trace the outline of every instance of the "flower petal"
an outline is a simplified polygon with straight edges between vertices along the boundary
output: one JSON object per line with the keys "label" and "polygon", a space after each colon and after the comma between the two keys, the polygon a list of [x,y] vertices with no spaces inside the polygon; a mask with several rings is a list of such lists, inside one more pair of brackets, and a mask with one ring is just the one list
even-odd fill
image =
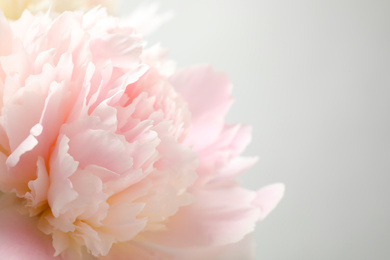
{"label": "flower petal", "polygon": [[285,188],[284,184],[278,183],[277,184],[273,184],[265,187],[259,190],[257,193],[256,199],[254,200],[253,204],[257,206],[261,209],[261,214],[259,220],[263,220],[276,206],[282,198],[284,194]]}
{"label": "flower petal", "polygon": [[8,54],[11,53],[12,49],[11,38],[12,40],[12,32],[11,30],[8,22],[1,11],[0,12],[0,39],[2,39],[0,42],[0,56],[3,56]]}
{"label": "flower petal", "polygon": [[194,194],[196,200],[193,204],[181,208],[178,213],[169,220],[166,231],[162,231],[154,234],[150,233],[146,233],[145,238],[149,241],[165,246],[180,247],[213,246],[218,246],[238,242],[246,235],[254,230],[255,224],[260,215],[260,210],[255,206],[252,203],[256,196],[255,192],[250,191],[237,187],[226,187],[221,189],[199,190]]}
{"label": "flower petal", "polygon": [[175,249],[167,250],[170,254],[170,260],[180,260],[184,259],[189,260],[200,260],[198,259],[207,260],[255,260],[255,242],[252,234],[249,234],[243,239],[236,243],[229,244],[221,246],[212,247],[196,248]]}
{"label": "flower petal", "polygon": [[170,78],[171,83],[187,102],[192,116],[192,130],[187,137],[185,143],[194,147],[195,150],[199,150],[208,145],[217,139],[224,126],[223,118],[231,103],[231,84],[226,75],[222,73],[214,72],[210,66],[196,66],[178,71]]}
{"label": "flower petal", "polygon": [[28,216],[22,216],[16,209],[11,207],[12,208],[2,209],[0,211],[0,259],[25,260],[25,259],[34,260],[42,260],[63,259],[60,257],[54,257],[54,250],[51,244],[51,237],[43,234],[36,226],[35,219]]}
{"label": "flower petal", "polygon": [[196,120],[202,117],[214,118],[224,116],[231,102],[231,84],[226,74],[213,71],[210,66],[195,66],[185,69],[179,70],[171,77],[171,81],[177,90],[185,99],[187,101],[194,120]]}

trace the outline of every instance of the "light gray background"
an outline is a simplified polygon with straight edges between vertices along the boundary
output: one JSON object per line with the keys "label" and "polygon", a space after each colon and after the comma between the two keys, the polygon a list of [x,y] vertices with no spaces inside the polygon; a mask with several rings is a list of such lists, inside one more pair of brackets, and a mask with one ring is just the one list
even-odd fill
{"label": "light gray background", "polygon": [[[386,0],[317,0],[280,1],[276,0],[204,0],[190,1],[176,0],[160,1],[161,11],[174,10],[176,14],[175,18],[150,37],[150,42],[158,41],[171,50],[170,58],[175,59],[181,67],[199,63],[211,63],[215,69],[227,72],[234,84],[233,96],[236,100],[228,117],[229,122],[241,122],[254,125],[253,141],[245,154],[261,156],[259,163],[243,176],[244,186],[254,189],[273,182],[284,182],[287,187],[285,197],[274,212],[263,222],[259,224],[255,232],[258,259],[268,260],[295,259],[300,260],[329,259],[390,259],[390,211],[389,207],[390,103],[390,1]],[[148,1],[123,1],[122,12],[126,13],[139,3]]]}

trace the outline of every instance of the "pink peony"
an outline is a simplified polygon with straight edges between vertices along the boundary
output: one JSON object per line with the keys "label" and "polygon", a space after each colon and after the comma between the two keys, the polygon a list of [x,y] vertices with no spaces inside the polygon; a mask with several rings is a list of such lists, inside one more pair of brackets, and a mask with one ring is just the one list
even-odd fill
{"label": "pink peony", "polygon": [[106,15],[104,9],[95,9],[85,14],[68,12],[59,15],[49,14],[34,16],[26,11],[18,21],[10,22],[0,15],[0,97],[1,106],[0,129],[0,200],[0,259],[116,259],[215,259],[214,253],[240,241],[253,230],[256,222],[264,218],[275,206],[283,195],[283,184],[272,185],[256,192],[241,188],[233,178],[252,165],[256,159],[238,157],[250,140],[250,127],[226,124],[223,118],[231,103],[230,83],[225,74],[216,72],[206,65],[175,71],[171,63],[165,60],[165,51],[157,46],[144,50],[142,38],[132,27],[120,25],[116,19]]}

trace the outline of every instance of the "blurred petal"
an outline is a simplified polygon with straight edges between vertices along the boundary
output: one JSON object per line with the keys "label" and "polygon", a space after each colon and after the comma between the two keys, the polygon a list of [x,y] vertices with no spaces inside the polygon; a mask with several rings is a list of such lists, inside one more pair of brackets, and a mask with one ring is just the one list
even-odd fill
{"label": "blurred petal", "polygon": [[137,32],[143,34],[141,35],[146,35],[150,34],[160,27],[164,23],[172,18],[174,12],[166,12],[157,14],[159,7],[156,3],[150,4],[141,5],[137,8],[125,19],[126,23],[137,29]]}
{"label": "blurred petal", "polygon": [[[129,242],[127,243],[119,243],[114,245],[107,256],[100,257],[99,260],[139,260],[165,260],[172,259],[171,255],[164,251],[160,249],[146,245],[142,243],[134,242]],[[131,258],[128,257],[131,256]]]}
{"label": "blurred petal", "polygon": [[276,183],[278,184],[273,184],[265,187],[259,190],[257,193],[256,199],[254,200],[253,204],[257,206],[261,209],[261,214],[259,220],[263,220],[276,206],[282,198],[284,194],[285,188],[284,184]]}
{"label": "blurred petal", "polygon": [[176,72],[171,78],[172,83],[176,89],[185,99],[189,104],[190,110],[194,119],[197,119],[201,117],[207,117],[212,118],[224,116],[225,113],[231,102],[231,98],[230,94],[231,90],[231,84],[226,74],[219,72],[215,72],[209,65],[200,65],[176,71]]}
{"label": "blurred petal", "polygon": [[179,247],[214,246],[218,246],[238,242],[246,235],[254,230],[255,224],[260,215],[260,210],[255,206],[252,203],[256,196],[255,192],[250,191],[237,187],[228,187],[226,188],[203,190],[199,190],[194,193],[196,200],[193,204],[181,208],[178,213],[169,220],[166,231],[150,233],[145,235],[148,241],[166,246]]}
{"label": "blurred petal", "polygon": [[149,243],[133,242],[118,244],[114,245],[112,249],[108,255],[98,259],[105,260],[129,260],[128,256],[131,255],[131,259],[142,260],[218,260],[255,260],[255,242],[252,234],[250,234],[238,242],[221,246],[192,247],[190,248],[168,248],[154,245]]}
{"label": "blurred petal", "polygon": [[229,244],[221,246],[200,248],[187,249],[189,248],[184,249],[168,250],[171,254],[169,259],[174,260],[180,260],[184,259],[189,260],[200,260],[198,259],[207,260],[255,260],[255,242],[252,234],[249,234],[243,239],[236,243]]}
{"label": "blurred petal", "polygon": [[63,259],[60,257],[54,257],[54,250],[51,243],[51,237],[43,234],[37,227],[35,219],[28,216],[23,216],[14,208],[10,207],[5,209],[0,210],[0,259],[15,260],[42,260]]}

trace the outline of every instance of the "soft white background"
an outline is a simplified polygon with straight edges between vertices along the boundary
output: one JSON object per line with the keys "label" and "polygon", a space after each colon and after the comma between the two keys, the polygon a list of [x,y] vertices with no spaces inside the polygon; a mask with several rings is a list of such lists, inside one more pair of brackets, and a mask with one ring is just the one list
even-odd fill
{"label": "soft white background", "polygon": [[[180,67],[201,63],[210,63],[215,69],[227,72],[234,84],[233,96],[236,100],[228,116],[229,122],[240,122],[254,125],[253,142],[246,151],[246,155],[259,155],[260,159],[256,166],[242,177],[245,187],[255,189],[272,182],[284,182],[287,187],[285,197],[274,212],[263,222],[259,224],[255,232],[258,259],[267,260],[312,260],[351,259],[356,260],[379,259],[390,259],[390,159],[390,48],[390,0],[297,0],[293,1],[265,0],[200,0],[194,1],[164,0],[159,2],[162,11],[175,10],[176,16],[149,38],[151,43],[158,41],[171,50],[170,58],[175,59]],[[124,14],[143,1],[125,0],[121,6]]]}

